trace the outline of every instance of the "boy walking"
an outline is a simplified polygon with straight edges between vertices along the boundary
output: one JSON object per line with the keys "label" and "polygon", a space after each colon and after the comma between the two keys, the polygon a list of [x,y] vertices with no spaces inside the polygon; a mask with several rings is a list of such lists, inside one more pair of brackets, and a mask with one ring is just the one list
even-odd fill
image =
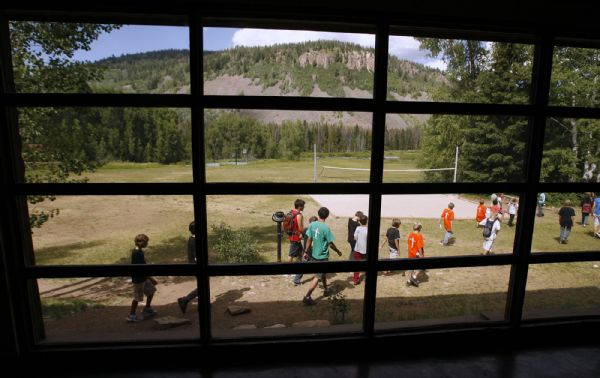
{"label": "boy walking", "polygon": [[479,204],[476,211],[476,223],[477,227],[479,227],[479,223],[484,219],[486,218],[486,208],[484,204],[484,200],[480,198],[479,203]]}
{"label": "boy walking", "polygon": [[[308,237],[307,244],[304,251],[303,259],[308,259],[308,251],[312,246],[312,261],[328,261],[329,257],[329,246],[340,256],[343,255],[334,243],[334,237],[330,229],[325,222],[329,214],[329,210],[325,207],[321,207],[318,211],[318,221],[311,223],[308,228],[306,233]],[[326,273],[317,273],[312,280],[308,291],[302,300],[305,305],[314,305],[315,303],[311,296],[312,293],[317,287],[319,280],[322,280],[325,295],[329,294],[327,288]]]}
{"label": "boy walking", "polygon": [[[296,259],[301,260],[303,248],[302,243],[302,233],[304,228],[303,223],[303,216],[302,212],[304,209],[305,201],[301,199],[296,199],[294,203],[294,208],[291,212],[293,216],[293,221],[292,230],[290,234],[289,232],[288,239],[290,242],[290,246],[288,256],[289,257],[288,262],[292,262]],[[297,281],[295,276],[292,280],[292,282],[295,286]]]}
{"label": "boy walking", "polygon": [[[306,248],[307,244],[308,237],[306,233],[308,229],[308,227],[307,227],[302,231],[302,236],[304,244],[304,248],[307,252],[308,256],[307,258],[303,255],[302,260],[303,262],[312,260],[312,247],[310,248]],[[302,284],[301,279],[302,281],[303,274],[299,274],[301,273],[295,275],[293,280],[294,286],[297,286]],[[314,222],[318,220],[319,219],[315,216],[311,216],[309,219],[309,225]]]}
{"label": "boy walking", "polygon": [[[188,264],[195,264],[197,259],[196,253],[195,232],[195,223],[193,220],[189,225],[189,231],[191,235],[188,240],[187,248],[188,256]],[[198,296],[198,288],[194,288],[190,293],[183,297],[178,298],[178,304],[182,313],[185,313],[189,302]]]}
{"label": "boy walking", "polygon": [[492,247],[497,235],[501,228],[501,222],[498,218],[498,211],[491,211],[489,217],[485,219],[479,224],[483,226],[483,239],[484,237],[483,247],[485,255],[492,255]]}
{"label": "boy walking", "polygon": [[[157,312],[152,309],[151,304],[153,296],[156,291],[155,285],[158,283],[154,278],[143,276],[132,276],[133,290],[133,297],[129,316],[125,319],[129,322],[136,322],[147,318],[156,315]],[[143,248],[147,247],[149,240],[148,236],[144,234],[138,234],[134,239],[135,247],[132,251],[131,256],[131,264],[146,264]],[[146,295],[146,303],[140,319],[136,314],[138,303],[144,299],[144,295]]]}
{"label": "boy walking", "polygon": [[560,228],[559,244],[567,244],[567,240],[570,234],[573,224],[573,218],[576,214],[575,215],[575,210],[571,206],[571,201],[567,199],[564,203],[564,205],[559,211],[559,220]]}
{"label": "boy walking", "polygon": [[515,218],[517,211],[518,207],[518,203],[516,198],[512,198],[512,199],[508,206],[509,218],[508,227],[513,227],[514,218]]}
{"label": "boy walking", "polygon": [[[401,220],[398,218],[394,218],[392,221],[392,227],[388,228],[387,233],[386,231],[385,239],[381,245],[380,250],[387,243],[388,246],[390,259],[396,259],[400,258],[399,254],[400,236],[399,228],[401,224]],[[392,272],[386,271],[383,275],[391,275]]]}
{"label": "boy walking", "polygon": [[455,205],[450,201],[447,208],[443,210],[440,218],[439,225],[441,229],[443,223],[445,231],[444,238],[440,243],[441,245],[448,246],[450,240],[453,236],[452,226],[452,222],[454,219],[454,214],[453,209]]}
{"label": "boy walking", "polygon": [[543,208],[545,205],[546,200],[546,196],[544,192],[540,192],[542,193],[539,193],[537,203],[537,216],[540,217],[544,216],[543,209]]}
{"label": "boy walking", "polygon": [[[354,239],[356,240],[355,248],[353,252],[354,256],[354,260],[358,261],[365,260],[367,255],[367,242],[368,228],[367,224],[368,222],[368,216],[362,215],[359,220],[360,226],[356,228],[354,235]],[[360,272],[354,272],[353,281],[355,285],[360,285]]]}
{"label": "boy walking", "polygon": [[355,249],[356,239],[355,241],[354,234],[356,228],[360,226],[359,218],[364,215],[362,211],[357,211],[354,217],[348,219],[348,242],[351,248],[350,249],[349,260],[351,261],[355,258],[353,253]]}
{"label": "boy walking", "polygon": [[[421,223],[417,222],[414,223],[412,228],[413,230],[409,235],[407,240],[408,246],[408,258],[419,258],[424,257],[424,242],[423,237],[421,233],[422,227]],[[410,273],[406,283],[407,286],[413,286],[418,287],[418,277],[421,271],[422,270],[412,270]]]}

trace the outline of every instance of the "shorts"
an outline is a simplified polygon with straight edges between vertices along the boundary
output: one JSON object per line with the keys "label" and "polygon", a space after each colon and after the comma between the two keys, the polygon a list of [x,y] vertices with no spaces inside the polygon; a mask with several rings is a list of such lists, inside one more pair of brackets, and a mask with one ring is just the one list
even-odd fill
{"label": "shorts", "polygon": [[[316,273],[315,276],[316,277],[321,281],[324,281],[326,278],[326,273]],[[328,261],[328,258],[319,260],[315,259],[311,256],[309,256],[309,262],[324,262]]]}
{"label": "shorts", "polygon": [[133,296],[135,301],[140,302],[144,300],[144,294],[147,297],[154,294],[156,291],[155,285],[152,283],[150,279],[146,279],[144,282],[138,283],[133,283]]}
{"label": "shorts", "polygon": [[493,244],[495,239],[489,239],[491,240],[485,239],[483,243],[483,248],[486,252],[491,251]]}
{"label": "shorts", "polygon": [[396,259],[400,258],[398,251],[396,249],[390,248],[388,247],[390,251],[390,259]]}
{"label": "shorts", "polygon": [[594,215],[594,226],[600,226],[600,216]]}
{"label": "shorts", "polygon": [[303,249],[302,244],[300,241],[296,242],[295,241],[291,241],[290,243],[289,254],[287,254],[291,257],[301,257],[303,253]]}

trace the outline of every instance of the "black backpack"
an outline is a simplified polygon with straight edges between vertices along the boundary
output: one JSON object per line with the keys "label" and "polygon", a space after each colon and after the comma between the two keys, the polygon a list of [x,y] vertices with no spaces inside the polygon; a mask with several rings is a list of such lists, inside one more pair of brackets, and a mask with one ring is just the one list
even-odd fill
{"label": "black backpack", "polygon": [[490,237],[491,236],[493,227],[497,219],[491,221],[488,219],[487,218],[486,223],[483,229],[483,237],[486,238]]}

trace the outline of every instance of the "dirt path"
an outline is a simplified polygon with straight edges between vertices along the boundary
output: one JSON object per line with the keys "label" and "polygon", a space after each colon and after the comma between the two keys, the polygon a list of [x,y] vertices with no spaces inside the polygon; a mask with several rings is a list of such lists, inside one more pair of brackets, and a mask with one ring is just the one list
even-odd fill
{"label": "dirt path", "polygon": [[[471,219],[475,217],[477,204],[460,198],[456,195],[436,194],[413,194],[411,195],[384,195],[382,198],[382,217],[419,218],[439,218],[443,209],[452,201],[455,205],[454,211],[456,219]],[[322,205],[328,207],[335,216],[352,217],[356,211],[360,210],[368,214],[369,197],[366,195],[311,195],[313,199]]]}

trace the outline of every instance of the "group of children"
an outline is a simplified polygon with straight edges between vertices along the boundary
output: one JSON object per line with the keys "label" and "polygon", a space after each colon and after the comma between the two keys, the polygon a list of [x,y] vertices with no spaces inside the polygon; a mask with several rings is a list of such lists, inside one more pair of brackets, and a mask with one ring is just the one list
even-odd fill
{"label": "group of children", "polygon": [[[290,242],[289,263],[298,258],[304,261],[328,261],[330,247],[341,256],[342,254],[334,242],[334,236],[326,222],[330,211],[325,207],[319,208],[317,216],[310,217],[308,226],[304,227],[302,211],[306,202],[298,198],[294,204],[294,230],[288,237]],[[491,206],[485,206],[485,201],[481,199],[477,208],[475,217],[478,228],[483,228],[483,250],[486,255],[492,254],[492,247],[500,229],[504,217],[503,204],[503,193],[491,195]],[[132,276],[133,290],[133,299],[127,321],[134,322],[156,315],[156,311],[150,306],[158,283],[153,277],[139,276]],[[359,261],[367,259],[368,217],[358,210],[348,223],[348,241],[351,248],[350,259]],[[594,235],[600,238],[600,198],[586,192],[582,201],[582,226],[586,227],[590,214],[594,217]],[[391,227],[387,229],[381,249],[387,244],[390,259],[400,259],[400,218],[393,218]],[[420,258],[425,256],[421,222],[415,222],[407,239],[408,258]],[[450,202],[440,216],[439,225],[445,232],[440,244],[444,246],[450,245],[454,239],[453,226],[455,204]],[[567,200],[559,211],[559,223],[561,227],[559,242],[566,245],[573,224],[574,210],[571,206],[571,202]],[[131,253],[131,264],[146,264],[143,248],[147,247],[149,240],[148,235],[140,234],[134,238],[135,246]],[[302,301],[307,306],[315,303],[311,296],[321,280],[326,295],[330,295],[325,272],[314,276]],[[188,263],[196,262],[195,225],[192,221],[189,226],[190,236],[188,243]],[[508,203],[509,227],[513,227],[519,203],[515,197]],[[178,299],[178,305],[184,314],[188,303],[198,295],[197,287],[187,295]],[[411,270],[405,285],[418,287],[421,270]],[[136,314],[138,303],[142,301],[146,295],[146,302],[140,317]],[[360,272],[354,272],[352,279],[355,285],[361,284]],[[302,274],[296,274],[293,280],[294,285],[301,285]],[[390,275],[389,271],[384,275]]]}

